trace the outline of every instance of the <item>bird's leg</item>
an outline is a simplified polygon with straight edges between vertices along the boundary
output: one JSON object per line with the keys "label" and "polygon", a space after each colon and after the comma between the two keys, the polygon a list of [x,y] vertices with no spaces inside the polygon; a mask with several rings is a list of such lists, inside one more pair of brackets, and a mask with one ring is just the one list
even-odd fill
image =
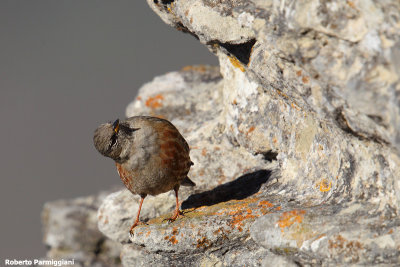
{"label": "bird's leg", "polygon": [[139,218],[141,210],[142,205],[145,197],[147,196],[145,195],[141,195],[141,199],[139,204],[139,208],[137,214],[136,220],[135,220],[133,225],[131,226],[130,231],[129,230],[131,236],[133,236],[133,229],[139,224],[140,224]]}
{"label": "bird's leg", "polygon": [[179,204],[178,195],[179,185],[175,187],[174,188],[176,199],[176,207],[174,213],[172,217],[167,220],[170,222],[172,222],[176,220],[176,219],[179,215],[183,215],[182,210],[181,212],[179,208]]}

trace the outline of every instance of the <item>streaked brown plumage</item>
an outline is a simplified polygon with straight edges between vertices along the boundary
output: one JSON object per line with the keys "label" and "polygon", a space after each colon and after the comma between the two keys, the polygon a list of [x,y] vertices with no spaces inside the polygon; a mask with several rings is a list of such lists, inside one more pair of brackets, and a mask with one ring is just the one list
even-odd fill
{"label": "streaked brown plumage", "polygon": [[131,235],[133,230],[139,223],[139,217],[141,208],[144,198],[148,195],[157,195],[168,191],[174,189],[176,197],[176,208],[174,214],[169,220],[174,221],[181,213],[179,209],[178,192],[180,185],[194,186],[195,185],[187,176],[192,163],[189,156],[189,146],[183,137],[172,123],[166,120],[158,118],[146,116],[135,116],[122,121],[117,120],[113,123],[109,123],[101,124],[96,130],[94,134],[94,144],[96,148],[101,154],[114,160],[120,177],[125,185],[133,194],[137,194],[141,196],[138,213],[135,221],[130,230]]}

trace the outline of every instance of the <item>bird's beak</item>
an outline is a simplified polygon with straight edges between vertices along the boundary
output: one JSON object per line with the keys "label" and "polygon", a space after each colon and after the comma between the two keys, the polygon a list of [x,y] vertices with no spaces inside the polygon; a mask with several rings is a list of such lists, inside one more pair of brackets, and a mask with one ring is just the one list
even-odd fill
{"label": "bird's beak", "polygon": [[119,119],[117,119],[113,124],[113,129],[115,133],[118,133],[119,129]]}

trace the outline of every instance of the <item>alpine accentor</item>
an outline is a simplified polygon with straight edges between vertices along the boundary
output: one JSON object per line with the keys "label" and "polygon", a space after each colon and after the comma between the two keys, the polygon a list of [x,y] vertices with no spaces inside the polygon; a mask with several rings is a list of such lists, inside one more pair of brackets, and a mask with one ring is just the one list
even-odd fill
{"label": "alpine accentor", "polygon": [[135,116],[122,121],[117,120],[113,123],[108,123],[102,124],[95,130],[94,137],[94,144],[96,148],[101,154],[114,160],[120,177],[127,188],[134,194],[138,194],[141,198],[136,219],[130,230],[130,234],[133,235],[133,230],[139,223],[139,217],[144,198],[148,195],[157,195],[168,191],[174,189],[176,198],[176,209],[169,221],[173,221],[182,213],[179,209],[178,192],[180,185],[191,186],[196,186],[187,176],[192,163],[189,156],[189,146],[177,129],[172,123],[164,119],[147,116]]}

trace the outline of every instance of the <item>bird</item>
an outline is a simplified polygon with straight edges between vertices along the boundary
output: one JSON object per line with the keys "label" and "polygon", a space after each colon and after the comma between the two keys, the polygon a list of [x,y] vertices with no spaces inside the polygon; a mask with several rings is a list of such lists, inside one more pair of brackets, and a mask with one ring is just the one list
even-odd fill
{"label": "bird", "polygon": [[104,123],[98,126],[94,133],[93,140],[96,150],[101,154],[114,160],[119,176],[126,187],[132,194],[139,195],[141,199],[135,221],[131,227],[129,233],[133,237],[133,231],[136,226],[142,223],[139,218],[143,202],[147,195],[154,196],[172,190],[175,192],[176,204],[175,211],[168,221],[172,222],[176,220],[178,216],[183,214],[179,207],[178,193],[180,186],[194,186],[196,185],[187,175],[193,163],[190,158],[189,154],[190,150],[186,141],[179,131],[170,121],[160,118],[148,116],[135,116],[122,120],[117,119],[113,122]]}

